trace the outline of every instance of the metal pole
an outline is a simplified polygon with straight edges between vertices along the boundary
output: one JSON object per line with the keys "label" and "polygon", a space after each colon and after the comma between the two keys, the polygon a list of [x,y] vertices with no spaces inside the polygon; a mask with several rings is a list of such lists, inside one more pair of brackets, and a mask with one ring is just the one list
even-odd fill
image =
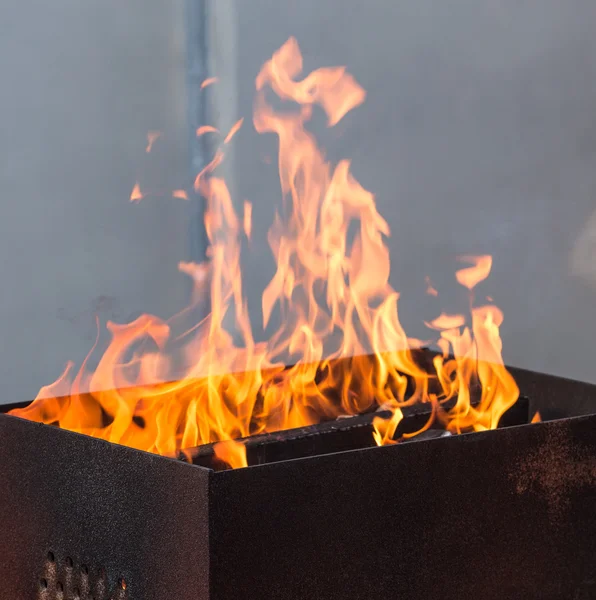
{"label": "metal pole", "polygon": [[[186,0],[187,68],[188,112],[191,176],[193,183],[196,175],[208,162],[210,154],[209,142],[206,136],[197,139],[196,131],[199,126],[207,123],[209,114],[208,103],[208,88],[202,91],[201,83],[209,77],[208,56],[209,41],[208,36],[208,13],[207,0]],[[190,240],[189,252],[192,260],[199,262],[205,259],[207,240],[204,225],[204,204],[201,198],[197,197],[192,189],[189,196],[194,199],[193,206],[197,207],[191,211]]]}

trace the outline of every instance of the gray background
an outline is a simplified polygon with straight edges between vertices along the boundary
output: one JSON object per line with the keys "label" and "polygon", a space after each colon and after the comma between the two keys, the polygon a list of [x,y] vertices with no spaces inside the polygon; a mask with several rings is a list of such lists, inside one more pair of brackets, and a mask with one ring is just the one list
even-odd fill
{"label": "gray background", "polygon": [[[69,358],[80,363],[95,339],[95,316],[124,322],[147,310],[166,317],[186,304],[186,280],[177,273],[176,262],[185,258],[189,230],[183,203],[153,196],[135,206],[128,201],[135,179],[152,188],[158,180],[166,189],[186,185],[188,176],[184,4],[152,0],[32,1],[7,0],[0,6],[0,193],[2,212],[0,223],[0,282],[0,401],[7,402],[32,398],[41,386],[55,380]],[[156,145],[152,163],[144,152],[148,130],[164,130],[164,137]]]}
{"label": "gray background", "polygon": [[[209,3],[210,68],[223,79],[212,91],[212,122],[223,129],[251,111],[255,76],[262,62],[292,34],[304,52],[306,72],[321,65],[346,65],[368,92],[367,102],[330,131],[316,115],[313,125],[332,160],[350,156],[358,180],[376,194],[380,211],[391,225],[392,283],[403,295],[403,319],[416,335],[416,324],[436,308],[423,294],[425,274],[447,287],[452,271],[451,257],[460,252],[489,252],[495,256],[493,275],[484,288],[505,312],[503,333],[505,360],[516,365],[596,382],[592,350],[596,324],[595,290],[596,180],[596,6],[592,0],[410,0],[406,2],[338,0],[218,0]],[[188,182],[188,112],[185,76],[186,29],[183,0],[103,0],[24,3],[8,0],[0,8],[0,190],[2,194],[0,329],[0,402],[29,398],[58,375],[67,359],[82,360],[95,335],[94,315],[124,322],[147,310],[167,318],[185,303],[188,287],[175,267],[193,244],[192,205],[154,196],[136,206],[127,201],[136,178],[152,188],[184,187]],[[274,168],[263,160],[274,153],[274,140],[244,128],[237,137],[234,155],[229,157],[225,172],[236,198],[254,201],[255,244],[246,260],[249,303],[258,322],[259,295],[274,265],[264,239],[279,192]],[[150,158],[143,153],[147,130],[165,131]]]}

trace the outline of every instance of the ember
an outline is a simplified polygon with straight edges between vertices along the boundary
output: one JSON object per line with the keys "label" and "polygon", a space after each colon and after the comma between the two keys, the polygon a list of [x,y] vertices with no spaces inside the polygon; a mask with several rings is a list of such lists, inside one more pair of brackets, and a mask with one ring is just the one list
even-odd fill
{"label": "ember", "polygon": [[[224,157],[224,148],[245,124],[240,118],[222,138],[221,147],[196,179],[194,189],[208,201],[205,223],[210,245],[210,260],[204,264],[180,263],[179,269],[194,280],[193,304],[167,322],[147,314],[128,324],[106,323],[112,338],[94,371],[87,370],[88,357],[75,375],[71,364],[56,382],[42,389],[30,407],[12,411],[16,415],[154,453],[173,455],[184,449],[221,441],[216,456],[233,467],[246,466],[245,447],[233,440],[379,410],[371,434],[378,445],[393,444],[405,407],[427,403],[427,420],[414,435],[437,425],[452,433],[493,429],[519,396],[517,386],[503,364],[499,331],[503,315],[493,303],[475,305],[474,287],[490,275],[491,256],[463,256],[455,279],[470,292],[470,314],[442,314],[427,324],[441,350],[428,369],[417,357],[418,340],[409,339],[398,318],[399,293],[389,285],[390,259],[385,239],[390,233],[389,225],[376,209],[374,196],[353,178],[348,159],[331,166],[306,126],[316,105],[324,111],[330,128],[365,101],[366,92],[343,67],[317,69],[301,80],[302,58],[296,39],[291,38],[264,64],[256,79],[256,97],[253,124],[257,132],[276,134],[279,145],[278,161],[283,203],[276,212],[267,238],[276,261],[276,271],[262,295],[263,324],[267,327],[275,310],[282,314],[281,324],[266,342],[256,342],[244,295],[240,258],[242,246],[251,235],[252,204],[245,201],[243,214],[238,214],[224,180],[216,172]],[[177,324],[195,309],[203,297],[210,297],[211,313],[181,335],[175,334]],[[277,111],[269,100],[271,92],[296,106],[295,111]],[[172,369],[171,351],[181,354],[187,367],[182,377]],[[136,182],[130,199],[139,203],[145,195],[141,184]],[[197,135],[221,135],[207,124],[197,130]],[[150,132],[146,152],[150,152],[160,133]],[[170,195],[187,199],[185,190],[174,190]],[[233,318],[236,336],[223,324]],[[428,281],[429,294],[440,294]],[[213,77],[204,86],[217,84]]]}

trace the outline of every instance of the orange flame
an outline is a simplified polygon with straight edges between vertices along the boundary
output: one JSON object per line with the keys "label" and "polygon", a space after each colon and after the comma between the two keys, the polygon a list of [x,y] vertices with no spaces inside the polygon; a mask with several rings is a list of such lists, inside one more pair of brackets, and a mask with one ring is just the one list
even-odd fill
{"label": "orange flame", "polygon": [[136,182],[131,193],[130,200],[132,202],[139,202],[143,197],[143,195],[140,188],[140,183]]}
{"label": "orange flame", "polygon": [[200,84],[201,89],[205,89],[205,88],[218,82],[218,78],[216,77],[211,77],[206,79]]}
{"label": "orange flame", "polygon": [[492,266],[492,257],[485,255],[483,256],[463,256],[459,257],[459,261],[467,263],[471,263],[473,266],[459,270],[456,274],[457,282],[471,290],[480,282],[486,279],[490,273]]}
{"label": "orange flame", "polygon": [[244,203],[244,211],[243,226],[246,237],[250,240],[251,236],[252,228],[252,205],[249,201],[245,200]]}
{"label": "orange flame", "polygon": [[335,125],[350,111],[364,101],[367,92],[346,72],[345,67],[323,68],[314,71],[301,81],[297,82],[293,79],[302,72],[303,62],[297,41],[292,37],[283,45],[263,67],[256,80],[256,90],[262,90],[266,85],[270,85],[272,89],[281,99],[292,100],[306,107],[319,103],[328,116],[329,127]]}
{"label": "orange flame", "polygon": [[240,129],[244,121],[244,118],[241,118],[234,124],[224,139],[224,144],[228,144]]}
{"label": "orange flame", "polygon": [[373,429],[374,427],[373,436],[375,443],[380,446],[396,444],[397,442],[393,439],[397,428],[403,417],[403,413],[398,407],[393,413],[391,419],[384,419],[376,416],[373,420]]}
{"label": "orange flame", "polygon": [[186,191],[181,189],[177,189],[179,190],[174,190],[172,193],[172,197],[175,198],[186,200],[188,200],[188,195]]}
{"label": "orange flame", "polygon": [[218,129],[212,126],[204,125],[199,127],[198,127],[196,131],[196,136],[199,137],[203,136],[207,133],[218,133]]}
{"label": "orange flame", "polygon": [[438,297],[438,291],[434,287],[431,282],[429,277],[427,276],[425,279],[427,285],[426,292],[429,295],[436,297]]}
{"label": "orange flame", "polygon": [[427,326],[433,329],[442,330],[446,330],[459,328],[465,324],[465,317],[461,315],[447,315],[443,313],[430,322],[424,322]]}
{"label": "orange flame", "polygon": [[220,442],[214,445],[214,453],[217,458],[228,465],[232,468],[240,468],[248,466],[246,455],[246,447],[242,443],[231,440]]}
{"label": "orange flame", "polygon": [[147,135],[148,145],[147,143],[146,150],[145,148],[146,153],[150,153],[154,144],[155,141],[161,136],[161,132],[157,131],[150,131]]}
{"label": "orange flame", "polygon": [[[225,181],[215,173],[225,157],[221,148],[195,179],[194,189],[206,199],[205,227],[209,241],[209,260],[203,264],[179,263],[179,270],[193,280],[191,305],[167,321],[146,314],[127,325],[107,324],[111,339],[94,371],[87,370],[87,358],[75,376],[70,365],[56,383],[41,390],[35,402],[14,414],[167,456],[204,443],[215,443],[215,455],[232,467],[246,466],[245,446],[232,440],[264,432],[270,432],[382,408],[391,411],[390,419],[375,418],[375,439],[378,444],[392,444],[405,407],[422,402],[432,403],[431,417],[421,431],[437,425],[455,433],[496,427],[502,414],[517,400],[518,388],[502,362],[499,330],[503,315],[496,306],[472,306],[469,315],[441,315],[429,322],[442,353],[434,357],[432,368],[420,366],[413,349],[423,342],[408,338],[398,318],[399,294],[389,285],[390,257],[385,241],[390,234],[389,225],[377,210],[374,196],[351,175],[349,160],[330,165],[306,126],[316,105],[323,110],[331,127],[365,100],[366,92],[343,67],[317,69],[301,80],[302,58],[297,42],[291,37],[263,66],[256,79],[256,97],[253,123],[258,133],[274,133],[279,144],[278,165],[283,200],[267,236],[277,266],[262,295],[262,322],[273,331],[266,342],[255,341],[244,294],[240,259],[243,234],[250,238],[252,205],[245,202],[243,216],[239,217]],[[471,265],[454,274],[460,284],[471,290],[491,272],[491,256],[460,258]],[[269,101],[272,92],[299,105],[295,112],[277,112]],[[209,297],[211,314],[201,319],[202,300]],[[138,202],[143,195],[137,182],[130,197]],[[242,124],[239,120],[225,138],[227,144]],[[216,130],[205,125],[197,130],[197,135]],[[179,189],[173,195],[186,198]]]}

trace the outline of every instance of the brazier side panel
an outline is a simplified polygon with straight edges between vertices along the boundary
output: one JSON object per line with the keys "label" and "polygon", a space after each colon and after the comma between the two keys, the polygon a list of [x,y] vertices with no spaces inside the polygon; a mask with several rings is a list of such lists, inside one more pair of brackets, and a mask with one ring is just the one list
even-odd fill
{"label": "brazier side panel", "polygon": [[67,600],[79,593],[84,600],[93,596],[100,600],[112,596],[134,600],[207,600],[209,562],[207,505],[209,472],[201,468],[50,427],[0,414],[0,597],[21,600],[53,598],[57,586],[62,586]]}
{"label": "brazier side panel", "polygon": [[596,416],[591,416],[382,448],[375,448],[213,474],[211,494],[211,570],[213,598],[219,600],[241,597],[244,590],[260,600],[317,600],[332,598],[347,600],[370,600],[374,598],[437,598],[459,600],[467,597],[488,600],[596,598]]}

